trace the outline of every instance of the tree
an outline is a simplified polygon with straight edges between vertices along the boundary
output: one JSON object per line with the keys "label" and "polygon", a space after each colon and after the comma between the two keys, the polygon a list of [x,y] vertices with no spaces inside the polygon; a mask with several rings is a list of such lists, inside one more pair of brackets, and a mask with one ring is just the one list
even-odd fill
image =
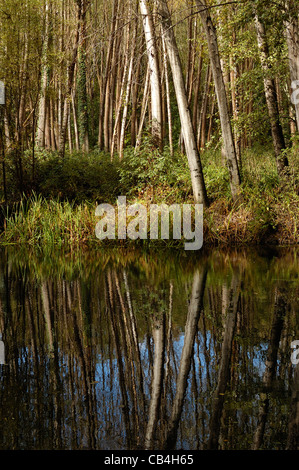
{"label": "tree", "polygon": [[196,2],[202,22],[208,46],[209,56],[214,82],[218,105],[219,110],[223,141],[225,154],[230,177],[230,185],[233,198],[236,199],[239,193],[241,180],[234,141],[230,118],[225,86],[221,64],[216,31],[215,27],[212,21],[209,9],[206,4],[205,0],[196,0]]}
{"label": "tree", "polygon": [[154,142],[158,147],[162,147],[162,115],[161,92],[161,78],[158,57],[157,42],[154,28],[153,17],[148,4],[148,0],[139,0],[139,4],[143,22],[144,33],[145,37],[150,76],[151,98],[151,115],[152,133]]}
{"label": "tree", "polygon": [[78,108],[79,134],[81,147],[84,152],[88,153],[89,149],[89,138],[88,115],[88,104],[86,83],[87,75],[87,54],[86,37],[87,33],[86,28],[86,15],[89,2],[86,0],[77,0],[78,8],[80,12],[80,30],[78,52],[78,81],[77,85],[78,95]]}
{"label": "tree", "polygon": [[194,130],[192,124],[191,115],[188,102],[184,80],[181,61],[171,22],[169,9],[166,0],[159,0],[159,14],[161,18],[161,25],[166,48],[171,69],[180,118],[186,151],[191,175],[191,179],[195,203],[200,203],[207,207],[209,203],[206,190],[199,152],[198,152]]}
{"label": "tree", "polygon": [[264,88],[266,101],[270,120],[271,130],[278,172],[281,175],[288,164],[288,160],[284,152],[286,147],[282,127],[280,121],[276,89],[274,80],[271,76],[271,67],[269,64],[269,53],[266,34],[265,27],[259,16],[257,10],[255,9],[254,14],[255,25],[262,69],[264,73]]}

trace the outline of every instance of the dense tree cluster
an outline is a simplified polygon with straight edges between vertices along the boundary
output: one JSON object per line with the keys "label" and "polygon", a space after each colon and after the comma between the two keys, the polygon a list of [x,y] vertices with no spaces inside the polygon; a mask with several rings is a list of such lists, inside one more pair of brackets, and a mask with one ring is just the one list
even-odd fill
{"label": "dense tree cluster", "polygon": [[148,131],[156,148],[169,147],[171,155],[177,146],[187,154],[195,200],[208,204],[200,157],[201,150],[207,145],[221,145],[225,162],[229,171],[232,197],[237,197],[241,180],[242,151],[257,141],[263,143],[272,138],[278,174],[283,175],[288,165],[285,149],[291,145],[299,128],[299,106],[296,93],[299,77],[298,0],[280,0],[268,3],[264,0],[222,1],[190,0],[28,0],[21,3],[17,0],[2,0],[0,6],[0,79],[6,85],[6,105],[1,107],[1,135],[4,185],[5,181],[5,159],[10,154],[21,185],[23,166],[22,156],[25,149],[32,150],[32,172],[37,149],[49,149],[59,152],[62,159],[66,150],[87,152],[96,147],[110,153],[112,158],[123,159],[125,147],[137,148]]}

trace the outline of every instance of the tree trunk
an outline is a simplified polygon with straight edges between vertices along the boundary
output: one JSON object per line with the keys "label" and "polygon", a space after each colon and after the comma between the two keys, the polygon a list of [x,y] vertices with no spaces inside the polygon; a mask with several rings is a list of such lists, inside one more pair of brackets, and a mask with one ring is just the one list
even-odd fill
{"label": "tree trunk", "polygon": [[68,119],[70,108],[70,103],[72,92],[74,80],[75,71],[75,67],[77,62],[78,51],[79,39],[79,32],[81,15],[81,11],[78,5],[78,26],[74,43],[72,60],[68,68],[68,80],[67,91],[64,100],[64,105],[63,114],[59,139],[59,155],[64,158],[65,152],[65,146],[67,133]]}
{"label": "tree trunk", "polygon": [[225,155],[226,155],[227,166],[229,171],[231,192],[234,200],[236,199],[239,193],[241,180],[239,170],[233,136],[225,86],[221,64],[216,31],[211,18],[210,13],[206,5],[205,0],[196,0],[206,37],[208,45],[209,56],[211,65],[217,99],[220,118]]}
{"label": "tree trunk", "polygon": [[282,153],[285,148],[285,142],[281,125],[280,123],[278,106],[277,97],[274,79],[270,75],[270,66],[268,63],[269,54],[265,28],[257,14],[255,11],[255,25],[259,50],[261,64],[264,74],[264,87],[265,95],[269,116],[271,128],[271,131],[276,159],[278,172],[280,175],[288,164],[287,157]]}
{"label": "tree trunk", "polygon": [[48,76],[47,58],[48,46],[49,36],[48,38],[49,30],[49,20],[48,16],[49,8],[48,2],[46,2],[45,9],[45,28],[43,50],[42,57],[42,61],[41,68],[42,66],[41,77],[41,85],[40,96],[38,117],[37,126],[37,132],[36,143],[38,147],[43,148],[45,145],[45,135],[46,113],[46,95]]}
{"label": "tree trunk", "polygon": [[200,156],[198,152],[194,130],[192,124],[191,115],[188,103],[181,62],[170,18],[170,13],[167,5],[166,0],[160,0],[159,5],[159,12],[161,16],[161,24],[167,52],[172,73],[176,97],[178,105],[186,152],[190,169],[193,192],[195,203],[203,204],[206,208],[208,205],[208,200],[201,164]]}
{"label": "tree trunk", "polygon": [[81,11],[80,15],[81,19],[80,35],[78,53],[78,80],[77,84],[78,92],[78,119],[80,143],[80,146],[83,152],[88,153],[89,149],[88,113],[87,87],[86,83],[87,77],[87,64],[86,35],[86,12],[88,3],[87,0],[82,0],[77,4]]}
{"label": "tree trunk", "polygon": [[152,15],[149,8],[147,0],[139,0],[140,9],[143,19],[143,26],[146,43],[148,60],[149,64],[150,72],[151,98],[151,109],[152,133],[154,144],[158,147],[162,148],[162,111],[161,88],[161,81],[156,40]]}

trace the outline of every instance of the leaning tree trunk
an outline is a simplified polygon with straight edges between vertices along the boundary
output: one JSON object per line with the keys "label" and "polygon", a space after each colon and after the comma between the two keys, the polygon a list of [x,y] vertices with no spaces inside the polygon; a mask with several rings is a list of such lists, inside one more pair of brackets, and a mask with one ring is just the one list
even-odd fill
{"label": "leaning tree trunk", "polygon": [[206,37],[208,45],[209,56],[213,77],[217,99],[221,125],[223,142],[227,165],[229,171],[231,192],[234,199],[236,199],[239,193],[241,180],[240,175],[231,124],[227,99],[226,91],[221,64],[216,31],[209,12],[204,0],[196,0]]}
{"label": "leaning tree trunk", "polygon": [[208,206],[208,199],[202,169],[200,157],[197,147],[194,131],[192,124],[191,115],[188,103],[181,62],[177,45],[170,18],[170,14],[166,0],[159,0],[159,12],[161,16],[161,24],[167,52],[172,73],[176,96],[179,112],[187,157],[191,174],[191,179],[195,203],[199,203]]}

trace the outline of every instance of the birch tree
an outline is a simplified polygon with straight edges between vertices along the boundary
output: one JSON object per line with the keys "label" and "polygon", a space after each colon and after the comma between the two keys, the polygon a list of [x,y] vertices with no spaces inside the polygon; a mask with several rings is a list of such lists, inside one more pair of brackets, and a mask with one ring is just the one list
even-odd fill
{"label": "birch tree", "polygon": [[147,54],[149,66],[151,97],[151,113],[152,133],[154,141],[158,147],[162,147],[162,114],[161,91],[161,80],[158,56],[157,45],[152,14],[147,0],[139,0],[139,4],[143,22],[143,26],[146,43]]}

